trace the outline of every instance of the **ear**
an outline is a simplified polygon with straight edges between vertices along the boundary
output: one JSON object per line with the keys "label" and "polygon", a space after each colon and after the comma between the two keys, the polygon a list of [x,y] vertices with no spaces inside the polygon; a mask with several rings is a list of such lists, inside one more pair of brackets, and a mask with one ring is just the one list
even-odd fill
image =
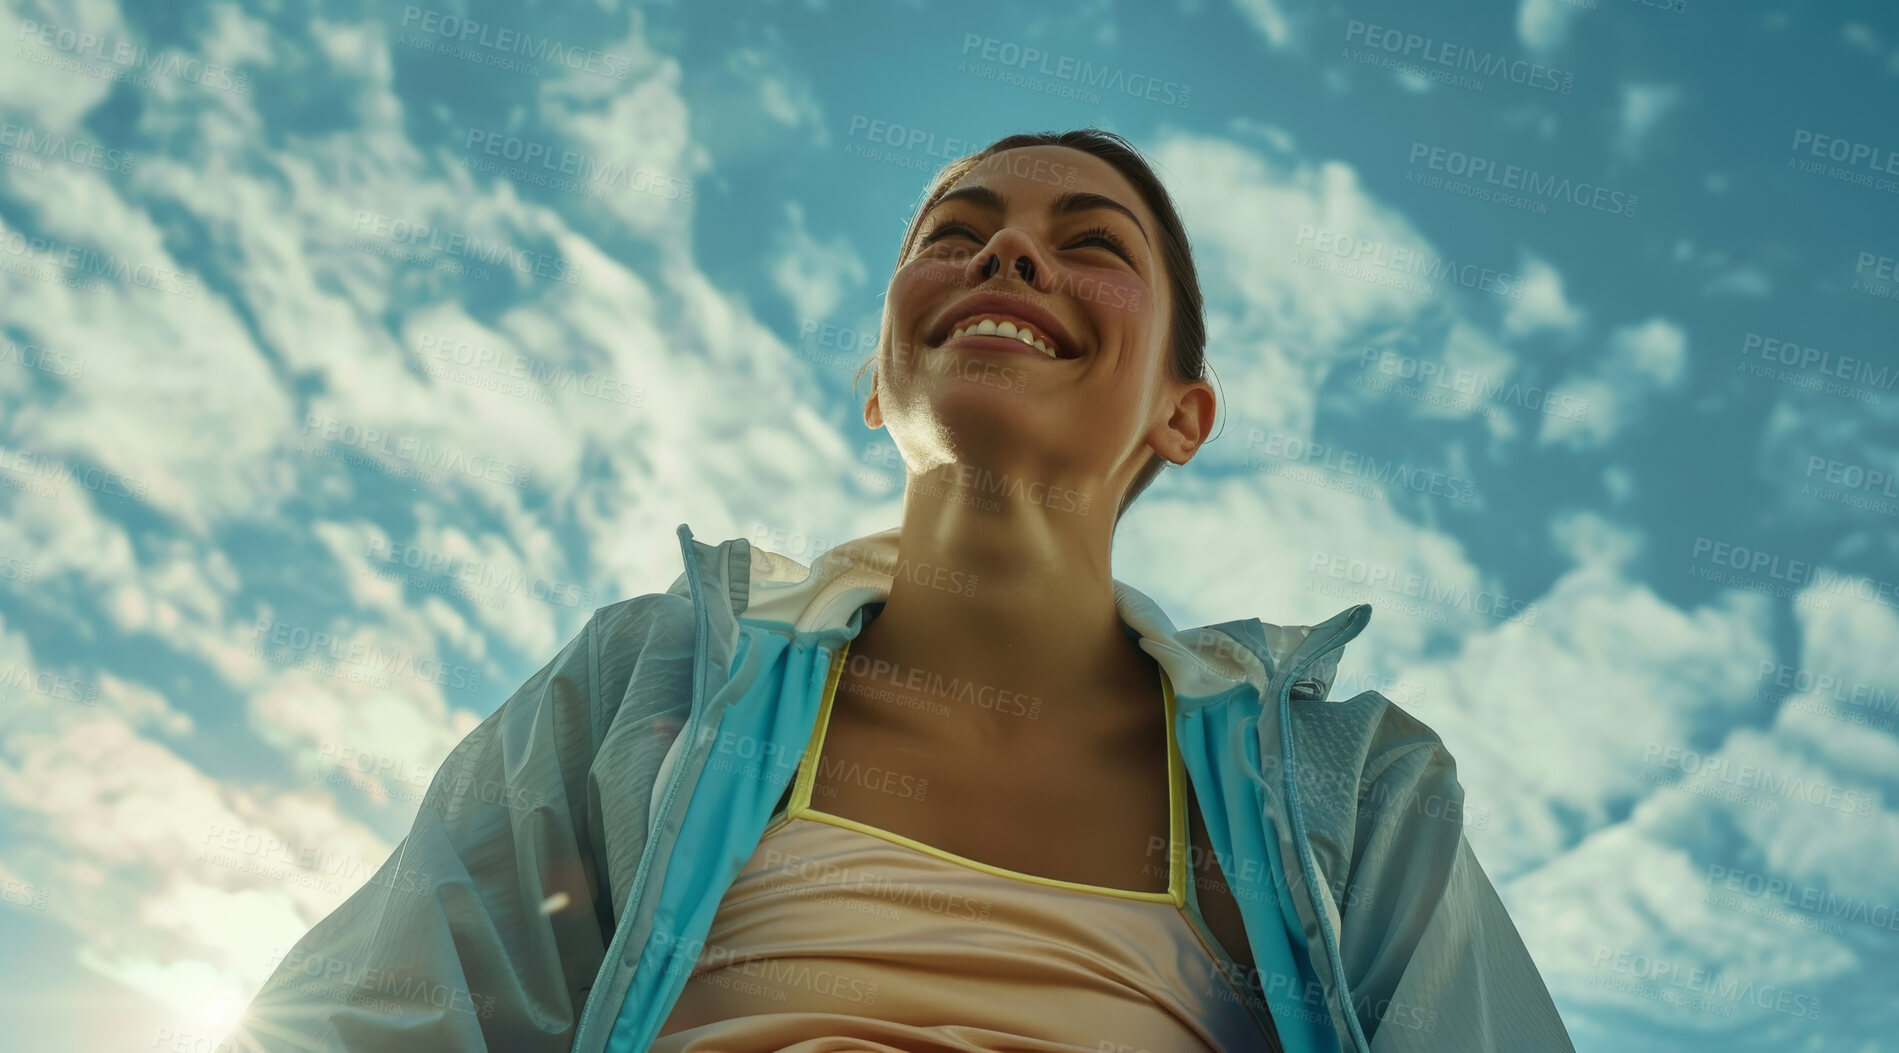
{"label": "ear", "polygon": [[1167,419],[1156,424],[1148,436],[1148,445],[1152,450],[1174,466],[1184,465],[1196,454],[1210,432],[1214,421],[1217,399],[1212,386],[1204,381],[1194,381],[1182,385],[1170,408],[1171,412]]}
{"label": "ear", "polygon": [[876,367],[872,368],[872,390],[865,404],[863,416],[866,425],[873,429],[881,428],[883,424],[876,387],[877,375]]}

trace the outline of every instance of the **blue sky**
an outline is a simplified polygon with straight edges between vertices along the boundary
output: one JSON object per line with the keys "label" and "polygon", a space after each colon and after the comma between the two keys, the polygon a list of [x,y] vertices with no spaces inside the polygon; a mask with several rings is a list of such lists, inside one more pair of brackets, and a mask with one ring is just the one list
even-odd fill
{"label": "blue sky", "polygon": [[1881,1050],[1899,1028],[1887,978],[1899,971],[1899,483],[1899,124],[1899,20],[1877,6],[1581,3],[1045,5],[582,4],[528,14],[509,4],[123,4],[9,0],[0,16],[0,748],[0,1001],[14,1049],[127,1049],[214,1040],[285,947],[365,880],[401,836],[441,757],[606,602],[666,588],[678,571],[676,523],[711,541],[742,535],[807,563],[829,544],[897,523],[901,480],[851,392],[907,217],[936,167],[1005,133],[1093,125],[1126,134],[1159,165],[1193,237],[1222,402],[1220,437],[1144,495],[1117,534],[1116,575],[1156,597],[1182,627],[1243,617],[1308,624],[1360,600],[1375,606],[1334,695],[1379,689],[1440,732],[1459,761],[1478,855],[1498,885],[1582,1050]]}

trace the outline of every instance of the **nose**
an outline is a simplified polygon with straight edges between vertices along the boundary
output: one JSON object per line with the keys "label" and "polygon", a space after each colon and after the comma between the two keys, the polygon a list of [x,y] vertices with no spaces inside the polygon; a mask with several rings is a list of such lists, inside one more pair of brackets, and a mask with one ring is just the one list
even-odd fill
{"label": "nose", "polygon": [[987,280],[1000,272],[1004,260],[1009,260],[1016,274],[1033,289],[1044,291],[1040,279],[1047,275],[1048,269],[1040,258],[1040,251],[1033,239],[1013,228],[1004,228],[996,233],[986,247],[972,259],[969,265],[976,283]]}
{"label": "nose", "polygon": [[[1015,270],[1026,282],[1033,285],[1035,274],[1035,266],[1029,255],[1017,256]],[[995,254],[991,253],[983,269],[984,278],[992,277],[1000,268],[1000,256]]]}

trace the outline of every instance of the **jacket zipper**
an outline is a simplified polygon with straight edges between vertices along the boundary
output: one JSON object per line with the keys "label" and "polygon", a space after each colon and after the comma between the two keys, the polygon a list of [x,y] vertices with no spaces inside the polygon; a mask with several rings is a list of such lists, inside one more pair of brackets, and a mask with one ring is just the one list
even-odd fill
{"label": "jacket zipper", "polygon": [[[695,611],[695,663],[693,689],[687,721],[680,733],[686,752],[696,748],[696,732],[702,721],[702,700],[704,684],[704,659],[709,633],[701,583],[698,574],[698,562],[688,551],[685,566]],[[593,1053],[593,1047],[587,1043],[600,1008],[602,986],[597,976],[595,988],[590,992],[570,1050],[574,1053]],[[627,913],[637,913],[638,902],[657,854],[656,836],[647,843],[625,902]],[[625,965],[620,959],[632,926],[630,918],[622,918],[610,943],[603,966],[616,972]],[[680,762],[670,775],[656,815],[654,831],[661,830],[675,798],[685,765],[684,752]]]}
{"label": "jacket zipper", "polygon": [[1289,695],[1300,674],[1327,655],[1348,643],[1357,633],[1351,622],[1362,622],[1356,612],[1346,626],[1338,630],[1322,649],[1309,656],[1288,674],[1279,694],[1278,701],[1289,820],[1307,893],[1324,945],[1342,1007],[1342,1014],[1358,1053],[1369,1053],[1369,1046],[1356,1019],[1335,936],[1316,897],[1317,869],[1307,841],[1302,817],[1299,807],[1292,747],[1293,741],[1290,723]]}

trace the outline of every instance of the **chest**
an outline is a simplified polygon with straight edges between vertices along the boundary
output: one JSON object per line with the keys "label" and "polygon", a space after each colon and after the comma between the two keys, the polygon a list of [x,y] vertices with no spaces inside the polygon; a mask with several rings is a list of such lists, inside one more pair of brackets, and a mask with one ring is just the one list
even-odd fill
{"label": "chest", "polygon": [[[841,693],[828,722],[814,766],[810,806],[1004,871],[1115,890],[1164,894],[1169,886],[1170,798],[1164,728],[1158,716],[1145,742],[1075,741],[1056,747],[1058,736],[1020,737],[1017,745],[975,742],[912,720],[895,720],[847,703]],[[1215,856],[1191,784],[1182,773],[1180,792],[1185,802],[1188,874],[1202,917],[1219,948],[1239,966],[1238,985],[1247,987],[1255,971],[1242,916]]]}

